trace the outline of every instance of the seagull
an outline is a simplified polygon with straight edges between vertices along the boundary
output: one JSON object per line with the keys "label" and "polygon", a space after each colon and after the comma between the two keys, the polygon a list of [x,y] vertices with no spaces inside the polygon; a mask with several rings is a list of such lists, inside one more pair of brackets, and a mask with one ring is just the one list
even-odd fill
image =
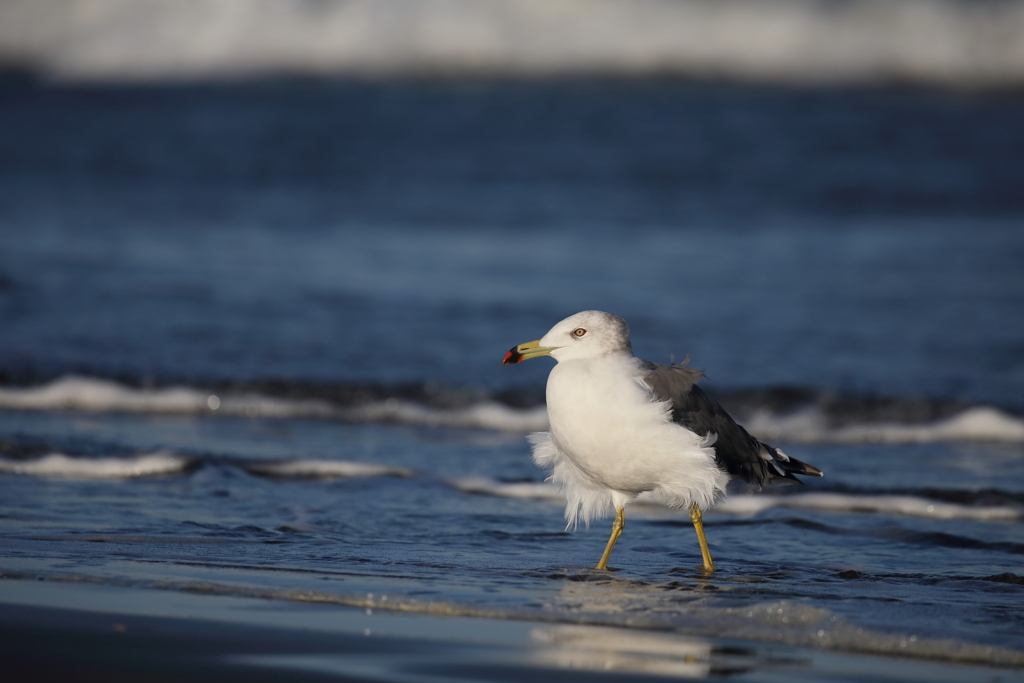
{"label": "seagull", "polygon": [[659,365],[633,356],[626,321],[602,311],[582,311],[559,322],[540,339],[515,346],[504,355],[503,366],[542,356],[552,356],[557,362],[548,376],[546,395],[550,431],[530,434],[534,463],[550,472],[549,480],[559,485],[567,499],[567,528],[615,513],[611,534],[596,569],[604,570],[625,523],[624,508],[643,491],[672,508],[687,508],[697,534],[705,576],[715,571],[703,528],[702,513],[724,495],[727,482],[734,476],[759,486],[781,480],[801,481],[793,475],[822,476],[821,470],[800,461],[753,437],[696,384],[705,373],[682,364]]}

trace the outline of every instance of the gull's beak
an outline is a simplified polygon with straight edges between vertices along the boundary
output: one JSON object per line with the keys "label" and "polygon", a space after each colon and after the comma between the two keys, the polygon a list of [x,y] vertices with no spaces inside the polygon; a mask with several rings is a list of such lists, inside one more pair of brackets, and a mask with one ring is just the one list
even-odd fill
{"label": "gull's beak", "polygon": [[531,358],[548,355],[553,351],[561,347],[543,347],[539,345],[540,340],[535,340],[514,347],[506,353],[502,362],[503,365],[518,363]]}

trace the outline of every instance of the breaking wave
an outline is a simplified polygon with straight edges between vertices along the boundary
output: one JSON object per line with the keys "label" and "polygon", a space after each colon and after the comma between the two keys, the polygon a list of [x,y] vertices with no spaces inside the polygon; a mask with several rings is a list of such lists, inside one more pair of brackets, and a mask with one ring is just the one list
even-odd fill
{"label": "breaking wave", "polygon": [[835,425],[830,423],[828,414],[817,408],[809,408],[790,415],[779,415],[762,412],[754,415],[746,421],[747,430],[764,439],[804,443],[917,443],[947,441],[979,441],[1024,442],[1024,420],[991,406],[974,406],[944,419],[919,424],[891,422],[867,422],[856,424]]}
{"label": "breaking wave", "polygon": [[410,469],[379,464],[331,460],[300,460],[245,464],[241,467],[251,474],[284,479],[325,479],[376,476],[386,476],[409,477],[415,476],[415,472]]}
{"label": "breaking wave", "polygon": [[[854,493],[823,492],[782,495],[761,493],[731,495],[714,506],[715,513],[743,516],[751,516],[773,508],[797,509],[849,513],[867,513],[940,519],[965,519],[979,521],[1014,522],[1024,519],[1024,506],[1012,504],[996,505],[974,505],[948,502],[915,495],[893,495],[873,493]],[[565,498],[555,485],[545,482],[501,482],[485,477],[465,477],[446,480],[449,485],[465,493],[502,497],[546,500],[564,504]],[[630,509],[650,514],[675,514],[646,494],[641,494]]]}
{"label": "breaking wave", "polygon": [[[279,479],[330,479],[385,476],[412,478],[418,473],[408,468],[385,464],[323,459],[304,459],[265,461],[189,457],[169,452],[158,452],[121,457],[84,457],[54,453],[32,458],[0,458],[0,473],[74,479],[125,479],[180,474],[213,463],[235,467],[255,476]],[[963,503],[940,500],[941,492],[932,497],[909,494],[890,494],[874,492],[811,492],[785,495],[747,492],[735,494],[721,501],[714,509],[716,513],[740,516],[752,516],[773,508],[797,509],[847,513],[851,512],[942,519],[966,519],[980,521],[1013,522],[1024,519],[1024,506],[1013,496],[1006,496],[1002,504],[984,504],[996,497],[991,491],[980,494],[977,501]],[[463,477],[445,480],[447,484],[463,493],[501,497],[543,500],[564,504],[564,497],[555,485],[545,482],[502,482],[485,477]],[[675,515],[672,511],[642,493],[630,509],[647,516]]]}
{"label": "breaking wave", "polygon": [[318,0],[314,2],[256,1],[236,4],[228,14],[215,0],[149,3],[143,11],[133,0],[80,0],[74,3],[17,3],[0,24],[0,42],[6,42],[8,61],[63,78],[187,79],[262,74],[452,75],[671,74],[762,82],[869,83],[903,81],[964,86],[1021,84],[1019,36],[1024,13],[1016,0],[848,0],[840,3],[805,0],[718,1],[594,0],[588,3],[511,1],[495,4],[459,0],[413,3],[354,0]]}
{"label": "breaking wave", "polygon": [[71,457],[56,452],[36,459],[24,460],[0,459],[0,472],[17,474],[82,479],[122,479],[173,474],[184,471],[192,465],[191,459],[169,453],[160,452],[123,458],[112,457],[96,458]]}
{"label": "breaking wave", "polygon": [[[332,419],[356,422],[387,422],[515,431],[532,431],[546,429],[546,413],[543,407],[517,408],[493,399],[476,400],[476,394],[455,397],[457,405],[443,405],[454,401],[431,399],[428,391],[420,391],[422,395],[406,398],[403,391],[359,386],[331,387],[336,391],[324,392],[322,387],[275,383],[226,387],[226,391],[183,386],[146,388],[134,387],[105,379],[69,376],[39,386],[23,387],[0,387],[0,408],[27,410],[67,410],[95,412],[202,414],[257,418],[295,418]],[[284,391],[287,396],[275,396],[261,391]],[[328,399],[316,395],[329,392]]]}
{"label": "breaking wave", "polygon": [[[524,432],[547,430],[547,419],[541,392],[515,388],[502,392],[445,388],[429,383],[388,386],[372,384],[316,384],[276,380],[260,382],[221,384],[214,387],[182,386],[140,387],[101,378],[69,376],[34,386],[0,386],[0,409],[30,410],[217,415],[275,419],[292,418],[338,420],[359,423],[393,423]],[[755,391],[720,392],[715,395],[754,435],[773,442],[796,443],[912,443],[950,441],[984,441],[1024,443],[1024,419],[1000,407],[939,400],[847,394],[781,388]]]}
{"label": "breaking wave", "polygon": [[199,468],[206,464],[217,463],[236,467],[252,475],[277,479],[330,479],[381,476],[412,477],[417,474],[411,469],[383,464],[336,460],[302,459],[278,461],[242,461],[212,458],[193,458],[166,452],[159,452],[125,457],[84,457],[53,453],[40,457],[15,459],[11,458],[0,458],[0,473],[72,479],[126,479],[177,474]]}

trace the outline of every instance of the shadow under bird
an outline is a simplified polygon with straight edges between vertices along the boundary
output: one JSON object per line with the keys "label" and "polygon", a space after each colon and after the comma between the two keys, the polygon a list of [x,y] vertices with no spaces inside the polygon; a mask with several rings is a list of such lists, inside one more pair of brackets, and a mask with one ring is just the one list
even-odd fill
{"label": "shadow under bird", "polygon": [[504,355],[503,366],[548,354],[558,362],[548,376],[546,395],[550,431],[530,435],[535,463],[551,472],[550,479],[561,487],[567,498],[566,517],[570,527],[615,512],[611,535],[596,568],[603,570],[624,527],[624,508],[642,492],[650,492],[655,499],[673,508],[687,507],[698,537],[705,574],[715,571],[703,529],[702,514],[721,497],[731,476],[760,486],[780,480],[800,481],[793,475],[822,476],[822,472],[751,436],[715,401],[696,385],[704,372],[682,365],[659,365],[633,356],[627,324],[621,318],[601,311],[583,311],[561,321],[539,340],[520,344]]}

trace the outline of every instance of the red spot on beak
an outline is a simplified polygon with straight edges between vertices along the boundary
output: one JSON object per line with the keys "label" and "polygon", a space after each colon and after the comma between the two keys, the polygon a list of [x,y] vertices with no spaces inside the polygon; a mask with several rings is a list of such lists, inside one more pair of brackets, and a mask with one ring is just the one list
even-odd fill
{"label": "red spot on beak", "polygon": [[506,353],[501,364],[505,365],[522,362],[522,355],[518,353],[517,349],[518,348],[514,347]]}

